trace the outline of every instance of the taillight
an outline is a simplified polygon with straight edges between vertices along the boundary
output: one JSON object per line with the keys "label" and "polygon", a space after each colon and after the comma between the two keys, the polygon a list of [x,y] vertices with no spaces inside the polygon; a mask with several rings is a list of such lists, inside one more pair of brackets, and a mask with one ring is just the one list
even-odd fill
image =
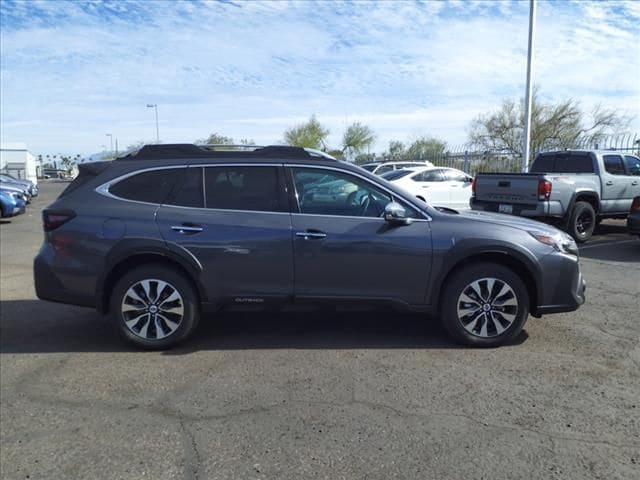
{"label": "taillight", "polygon": [[551,182],[547,180],[539,180],[538,189],[538,196],[539,200],[549,200],[551,194],[552,186]]}
{"label": "taillight", "polygon": [[54,230],[58,228],[72,219],[76,216],[75,212],[68,210],[44,210],[42,214],[43,220],[43,228],[45,232],[49,232]]}
{"label": "taillight", "polygon": [[635,197],[632,203],[631,207],[631,211],[633,211],[640,210],[640,197]]}
{"label": "taillight", "polygon": [[477,176],[476,174],[473,178],[471,185],[472,195],[475,196],[476,194],[476,190]]}

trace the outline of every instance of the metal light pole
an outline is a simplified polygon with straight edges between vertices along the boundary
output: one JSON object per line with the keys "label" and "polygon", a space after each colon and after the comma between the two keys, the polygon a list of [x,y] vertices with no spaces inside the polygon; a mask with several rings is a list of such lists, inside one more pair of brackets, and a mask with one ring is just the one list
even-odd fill
{"label": "metal light pole", "polygon": [[524,143],[522,165],[523,172],[528,172],[531,142],[531,127],[532,105],[532,88],[533,66],[535,31],[536,0],[530,0],[529,32],[528,41],[527,74],[526,84],[525,107]]}
{"label": "metal light pole", "polygon": [[158,145],[160,143],[159,134],[158,112],[158,108],[157,104],[146,104],[147,108],[154,108],[155,110],[156,127],[157,141]]}
{"label": "metal light pole", "polygon": [[114,153],[113,152],[113,134],[111,133],[106,133],[105,136],[108,136],[110,139],[110,154]]}

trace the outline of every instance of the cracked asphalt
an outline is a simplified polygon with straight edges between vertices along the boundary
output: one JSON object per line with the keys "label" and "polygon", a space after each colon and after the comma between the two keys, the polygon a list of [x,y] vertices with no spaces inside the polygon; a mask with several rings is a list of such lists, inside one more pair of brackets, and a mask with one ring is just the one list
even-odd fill
{"label": "cracked asphalt", "polygon": [[137,352],[122,344],[105,319],[92,310],[38,301],[34,292],[31,263],[41,243],[40,212],[65,185],[43,182],[40,195],[25,214],[0,225],[0,476],[4,479],[428,479],[640,479],[640,240],[625,234],[623,222],[604,222],[593,241],[583,248],[581,263],[588,283],[587,302],[578,312],[529,319],[522,335],[510,346],[488,350],[463,349],[450,342],[437,323],[418,316],[390,312],[236,313],[202,320],[196,339],[171,352]]}

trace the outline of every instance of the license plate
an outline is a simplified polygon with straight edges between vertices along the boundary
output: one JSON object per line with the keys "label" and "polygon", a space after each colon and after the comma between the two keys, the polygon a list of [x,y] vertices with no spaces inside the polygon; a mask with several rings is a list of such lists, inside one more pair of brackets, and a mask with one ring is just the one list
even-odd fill
{"label": "license plate", "polygon": [[499,213],[512,214],[513,212],[513,206],[509,204],[499,204]]}

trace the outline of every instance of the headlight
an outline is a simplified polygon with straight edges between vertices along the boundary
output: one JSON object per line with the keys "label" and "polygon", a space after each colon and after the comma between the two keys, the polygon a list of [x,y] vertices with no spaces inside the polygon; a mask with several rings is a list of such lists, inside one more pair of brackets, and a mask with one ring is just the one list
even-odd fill
{"label": "headlight", "polygon": [[576,243],[572,237],[564,232],[534,231],[529,231],[528,233],[537,240],[542,243],[550,246],[559,252],[578,256],[578,248]]}

